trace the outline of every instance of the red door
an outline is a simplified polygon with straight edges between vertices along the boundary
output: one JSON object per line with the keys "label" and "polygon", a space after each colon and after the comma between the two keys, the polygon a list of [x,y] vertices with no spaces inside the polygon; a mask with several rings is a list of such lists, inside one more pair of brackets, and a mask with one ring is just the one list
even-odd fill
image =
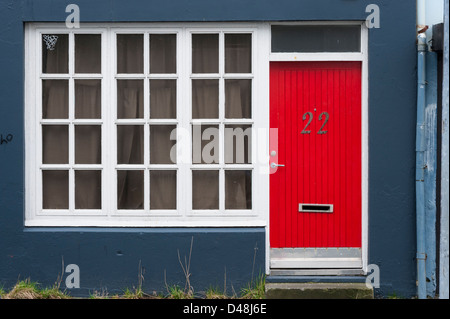
{"label": "red door", "polygon": [[271,62],[270,67],[270,128],[278,128],[278,145],[271,145],[271,163],[285,165],[271,169],[270,184],[270,248],[323,247],[361,247],[361,62]]}

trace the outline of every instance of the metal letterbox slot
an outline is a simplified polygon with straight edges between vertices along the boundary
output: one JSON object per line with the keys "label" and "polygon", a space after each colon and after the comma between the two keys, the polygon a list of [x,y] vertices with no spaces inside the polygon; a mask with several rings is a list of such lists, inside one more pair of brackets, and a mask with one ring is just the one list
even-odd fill
{"label": "metal letterbox slot", "polygon": [[307,204],[301,203],[300,202],[298,211],[302,213],[307,213],[311,212],[318,213],[333,213],[333,204]]}

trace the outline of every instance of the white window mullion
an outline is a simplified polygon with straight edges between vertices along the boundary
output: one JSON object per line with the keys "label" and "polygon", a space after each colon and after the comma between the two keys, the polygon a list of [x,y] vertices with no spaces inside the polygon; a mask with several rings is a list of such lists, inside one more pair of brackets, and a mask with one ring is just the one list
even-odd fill
{"label": "white window mullion", "polygon": [[105,143],[103,147],[104,153],[104,162],[103,179],[105,183],[102,187],[102,191],[104,195],[104,209],[106,209],[107,216],[111,217],[116,210],[117,206],[117,180],[115,167],[116,159],[116,129],[115,125],[116,95],[115,81],[116,65],[115,60],[116,52],[115,47],[116,43],[115,38],[115,33],[108,27],[108,31],[105,35],[105,49],[102,57],[105,61],[105,66],[102,70],[104,83],[102,99],[102,114],[104,121],[104,135],[101,140]]}
{"label": "white window mullion", "polygon": [[225,130],[224,126],[225,112],[225,84],[224,80],[225,68],[225,39],[224,32],[219,32],[219,76],[220,74],[219,83],[219,118],[220,122],[219,127],[219,163],[220,167],[219,172],[219,211],[224,212],[225,208],[225,175],[224,171],[225,157],[225,141],[224,134]]}
{"label": "white window mullion", "polygon": [[73,168],[75,161],[75,127],[73,123],[75,111],[74,112],[75,104],[75,85],[74,81],[75,65],[75,36],[73,32],[70,32],[69,35],[68,51],[69,69],[69,88],[68,115],[70,123],[68,128],[69,130],[68,142],[69,148],[69,188],[68,186],[69,192],[69,213],[75,213],[75,172]]}
{"label": "white window mullion", "polygon": [[177,137],[177,153],[182,156],[177,156],[178,167],[177,190],[177,207],[183,219],[192,211],[192,174],[190,169],[192,158],[192,146],[191,125],[190,123],[192,111],[192,96],[191,77],[190,79],[191,69],[192,49],[190,32],[184,27],[178,35],[177,52],[177,71],[178,75],[177,90],[177,118],[179,118],[179,123],[178,127],[180,131]]}
{"label": "white window mullion", "polygon": [[144,60],[143,64],[144,70],[144,82],[143,86],[144,90],[144,109],[143,114],[145,123],[144,126],[144,165],[147,169],[144,169],[144,211],[149,213],[150,209],[150,172],[148,168],[150,161],[150,129],[149,125],[150,111],[150,90],[149,77],[148,77],[150,70],[149,66],[150,56],[150,47],[149,34],[147,31],[144,35],[143,44]]}

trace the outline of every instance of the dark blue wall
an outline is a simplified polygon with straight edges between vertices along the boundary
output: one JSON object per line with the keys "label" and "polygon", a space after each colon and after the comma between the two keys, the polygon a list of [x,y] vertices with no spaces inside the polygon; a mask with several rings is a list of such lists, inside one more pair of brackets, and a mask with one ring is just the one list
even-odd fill
{"label": "dark blue wall", "polygon": [[[311,20],[364,20],[367,15],[364,8],[372,2],[380,6],[381,28],[369,30],[369,263],[378,264],[381,272],[381,288],[376,292],[384,296],[395,294],[407,297],[415,294],[415,199],[414,195],[416,58],[415,49],[415,1],[367,0],[316,0],[312,1],[292,0],[172,0],[168,1],[136,0],[62,1],[50,0],[34,1],[0,0],[0,134],[14,136],[10,142],[0,145],[0,285],[11,286],[19,278],[30,278],[45,285],[53,284],[61,270],[61,256],[65,264],[74,263],[80,265],[82,290],[107,288],[109,292],[137,285],[139,260],[145,269],[144,289],[164,290],[164,269],[168,284],[184,284],[181,268],[178,262],[177,249],[182,256],[189,254],[190,238],[194,237],[191,271],[194,290],[203,290],[211,285],[222,285],[226,267],[227,282],[237,289],[251,279],[253,265],[259,271],[264,269],[264,228],[222,229],[27,229],[23,226],[24,204],[24,135],[23,107],[24,63],[23,26],[26,21],[66,21],[65,8],[69,3],[79,4],[82,22],[147,21],[252,21]],[[256,244],[258,248],[255,266],[253,260]]]}

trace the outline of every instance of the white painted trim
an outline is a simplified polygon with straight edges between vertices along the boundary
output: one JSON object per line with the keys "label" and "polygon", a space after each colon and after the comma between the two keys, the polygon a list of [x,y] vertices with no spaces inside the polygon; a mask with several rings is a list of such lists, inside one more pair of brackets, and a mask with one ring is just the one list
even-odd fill
{"label": "white painted trim", "polygon": [[361,221],[362,233],[362,267],[364,274],[366,274],[368,265],[369,229],[369,150],[369,88],[368,45],[369,41],[368,34],[368,29],[363,22],[361,29],[361,47],[363,56],[362,65],[362,83],[361,87],[362,91],[361,97],[362,97],[361,105],[362,109],[361,115],[362,119],[361,133],[362,137],[361,143],[362,169],[361,176],[362,200],[361,205],[362,217]]}
{"label": "white painted trim", "polygon": [[362,262],[360,258],[285,258],[281,259],[277,258],[271,258],[270,263],[270,268],[293,268],[297,269],[306,268],[310,269],[313,268],[335,269],[350,268],[362,268]]}
{"label": "white painted trim", "polygon": [[365,58],[362,53],[270,53],[270,61],[290,61],[294,62],[301,61],[361,61]]}

